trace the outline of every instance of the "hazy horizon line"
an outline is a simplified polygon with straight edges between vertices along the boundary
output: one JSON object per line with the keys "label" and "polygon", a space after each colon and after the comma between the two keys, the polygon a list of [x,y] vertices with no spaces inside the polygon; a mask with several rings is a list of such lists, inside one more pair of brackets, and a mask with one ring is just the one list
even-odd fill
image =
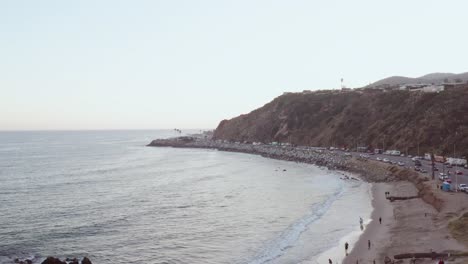
{"label": "hazy horizon line", "polygon": [[[148,131],[165,130],[169,130],[180,129],[178,128],[124,128],[114,129],[110,128],[112,129],[10,129],[0,129],[0,132],[70,132],[91,131]],[[181,131],[186,130],[200,130],[202,131],[213,130],[216,128],[180,128]]]}

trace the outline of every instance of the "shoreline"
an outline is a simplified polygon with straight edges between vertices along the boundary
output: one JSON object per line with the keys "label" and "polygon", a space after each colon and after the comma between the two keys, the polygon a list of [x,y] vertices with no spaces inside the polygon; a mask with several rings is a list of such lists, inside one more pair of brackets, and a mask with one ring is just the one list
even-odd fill
{"label": "shoreline", "polygon": [[[352,173],[371,185],[372,193],[372,207],[371,220],[359,237],[342,263],[374,263],[382,263],[393,260],[396,255],[406,253],[417,253],[442,252],[453,251],[466,252],[468,247],[453,239],[448,230],[448,217],[453,218],[468,209],[460,205],[452,205],[453,198],[436,188],[437,181],[431,181],[425,176],[411,170],[380,163],[370,160],[352,157],[341,151],[329,151],[323,148],[300,146],[301,147],[243,144],[238,142],[232,143],[223,141],[189,137],[154,140],[146,146],[161,147],[215,149],[221,151],[236,152],[259,155],[268,158],[312,164],[334,170]],[[412,196],[418,199],[395,201],[386,200],[385,194],[388,190],[393,196],[406,197]],[[418,263],[434,263],[429,259],[419,259]],[[456,197],[456,199],[465,199],[468,205],[468,198],[467,194],[461,194],[465,197]],[[463,263],[464,258],[459,258],[453,263]],[[371,240],[371,250],[368,249],[367,240]],[[382,217],[382,224],[378,223],[379,217]],[[421,221],[426,225],[421,229]],[[409,263],[408,260],[399,263]],[[425,240],[419,241],[422,236]],[[342,246],[344,251],[344,244],[337,247]]]}
{"label": "shoreline", "polygon": [[[338,244],[327,250],[319,254],[314,263],[328,263],[328,259],[331,259],[335,264],[344,263],[348,257],[348,253],[352,252],[355,247],[359,242],[363,234],[363,230],[359,226],[359,219],[352,219],[351,222],[355,225],[355,229],[346,235],[339,238]],[[363,226],[365,231],[372,220],[372,215],[375,210],[374,204],[370,203],[371,210],[368,214],[360,216],[365,220]],[[368,190],[369,198],[373,199],[372,198],[374,191],[374,184],[363,181],[368,185]],[[345,243],[349,244],[348,252],[346,252],[344,247]]]}
{"label": "shoreline", "polygon": [[[373,263],[373,261],[380,262],[383,258],[380,257],[382,251],[387,245],[387,239],[389,231],[389,226],[388,222],[393,218],[393,207],[389,203],[384,196],[384,193],[390,189],[392,189],[392,185],[388,183],[372,183],[372,205],[373,209],[370,217],[370,221],[366,226],[353,247],[342,263]],[[371,249],[368,248],[368,240],[371,240]],[[382,223],[381,225],[378,218],[382,218]]]}

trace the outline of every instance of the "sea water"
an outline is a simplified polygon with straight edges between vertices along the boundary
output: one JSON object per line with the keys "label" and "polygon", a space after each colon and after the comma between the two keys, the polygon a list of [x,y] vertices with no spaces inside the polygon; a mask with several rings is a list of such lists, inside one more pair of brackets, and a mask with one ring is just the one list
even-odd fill
{"label": "sea water", "polygon": [[372,209],[368,184],[361,181],[342,179],[342,173],[311,165],[268,159],[255,155],[224,152],[214,150],[144,147],[153,139],[180,135],[172,130],[153,131],[60,131],[0,132],[0,263],[12,263],[15,258],[28,258],[39,264],[46,256],[69,257],[88,257],[95,263],[240,263],[251,264],[274,263],[326,263],[329,257],[339,263],[344,254],[343,239],[354,240],[359,234],[359,217],[368,218]]}

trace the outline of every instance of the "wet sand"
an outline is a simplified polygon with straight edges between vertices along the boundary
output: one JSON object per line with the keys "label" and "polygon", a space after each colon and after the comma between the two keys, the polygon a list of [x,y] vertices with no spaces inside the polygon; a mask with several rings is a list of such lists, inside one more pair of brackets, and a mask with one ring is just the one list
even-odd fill
{"label": "wet sand", "polygon": [[[389,246],[389,231],[390,227],[394,221],[393,211],[393,207],[385,197],[385,192],[393,190],[392,184],[386,183],[372,183],[372,190],[373,199],[372,204],[374,209],[371,215],[371,222],[366,225],[361,236],[355,245],[350,245],[352,249],[348,256],[345,259],[343,263],[372,263],[375,259],[377,264],[383,262],[378,260],[382,252]],[[371,240],[371,249],[368,248],[368,240]],[[382,217],[382,224],[379,223],[379,217]]]}

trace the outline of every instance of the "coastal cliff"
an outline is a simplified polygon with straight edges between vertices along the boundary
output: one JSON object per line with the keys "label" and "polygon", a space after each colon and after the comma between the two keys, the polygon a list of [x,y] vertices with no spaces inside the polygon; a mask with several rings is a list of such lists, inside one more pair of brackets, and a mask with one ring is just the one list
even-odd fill
{"label": "coastal cliff", "polygon": [[437,93],[429,93],[402,91],[384,91],[372,89],[365,89],[346,91],[323,91],[296,93],[286,93],[276,98],[269,103],[249,113],[227,120],[221,121],[214,133],[214,139],[245,142],[286,142],[297,145],[310,146],[326,146],[347,147],[366,146],[370,148],[398,149],[412,154],[428,152],[450,155],[454,154],[458,156],[466,155],[468,147],[468,118],[466,114],[468,110],[468,89],[461,88]]}

